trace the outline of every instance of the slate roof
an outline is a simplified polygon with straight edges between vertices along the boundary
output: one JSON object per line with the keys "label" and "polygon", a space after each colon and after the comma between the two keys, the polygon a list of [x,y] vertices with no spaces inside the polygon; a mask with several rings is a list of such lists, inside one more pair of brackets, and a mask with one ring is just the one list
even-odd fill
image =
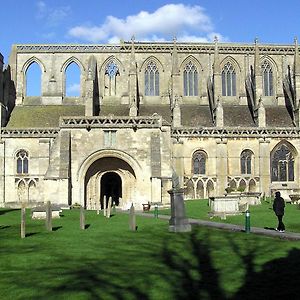
{"label": "slate roof", "polygon": [[294,127],[291,116],[290,115],[286,107],[284,106],[274,106],[270,107],[265,107],[266,113],[266,123],[267,127]]}
{"label": "slate roof", "polygon": [[255,123],[254,122],[250,111],[248,107],[248,106],[235,105],[231,105],[229,106],[223,106],[224,120],[224,127],[256,127]]}
{"label": "slate roof", "polygon": [[102,116],[114,115],[115,116],[129,116],[129,109],[128,104],[121,104],[119,105],[104,105],[100,107],[100,111],[99,115]]}
{"label": "slate roof", "polygon": [[55,127],[59,127],[59,120],[60,116],[84,116],[85,112],[85,107],[81,105],[45,105],[41,106],[16,106],[13,110],[6,128],[32,128]]}
{"label": "slate roof", "polygon": [[212,127],[214,126],[209,106],[201,105],[181,105],[181,121],[183,126],[190,127]]}
{"label": "slate roof", "polygon": [[162,116],[163,119],[170,123],[172,122],[172,113],[170,107],[170,105],[140,105],[139,110],[139,115],[142,116],[151,116],[155,113],[156,113],[161,116]]}

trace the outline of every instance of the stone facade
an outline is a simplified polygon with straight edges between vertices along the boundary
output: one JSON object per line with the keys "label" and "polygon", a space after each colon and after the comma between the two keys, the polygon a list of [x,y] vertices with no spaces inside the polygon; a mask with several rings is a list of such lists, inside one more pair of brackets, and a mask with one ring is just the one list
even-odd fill
{"label": "stone facade", "polygon": [[[78,203],[89,209],[96,209],[98,202],[103,208],[103,196],[111,197],[116,204],[124,208],[129,208],[131,203],[140,209],[144,203],[153,202],[169,203],[172,173],[174,168],[180,179],[180,186],[184,188],[185,198],[204,198],[210,196],[222,196],[228,186],[248,192],[261,192],[268,196],[279,189],[285,197],[299,188],[300,167],[299,162],[300,140],[299,100],[300,94],[300,67],[298,41],[293,45],[275,45],[247,44],[196,43],[142,43],[134,41],[130,43],[124,42],[118,45],[13,45],[8,65],[5,69],[0,55],[0,90],[1,112],[0,159],[0,206],[19,206],[21,202],[35,203],[48,201],[66,206]],[[29,98],[26,91],[26,72],[35,62],[41,69],[41,96]],[[76,63],[80,70],[80,97],[66,97],[66,70],[71,63]]]}

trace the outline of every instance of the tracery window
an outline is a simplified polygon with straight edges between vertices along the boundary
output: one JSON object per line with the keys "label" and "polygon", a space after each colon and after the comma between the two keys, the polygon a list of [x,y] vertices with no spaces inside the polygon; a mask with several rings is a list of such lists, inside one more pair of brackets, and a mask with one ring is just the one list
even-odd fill
{"label": "tracery window", "polygon": [[116,63],[112,60],[106,65],[105,72],[105,95],[108,96],[115,96],[117,93],[117,76],[120,75],[119,70],[119,69]]}
{"label": "tracery window", "polygon": [[274,152],[272,156],[271,157],[271,180],[274,181],[294,181],[294,158],[292,153],[287,145],[283,144],[281,144]]}
{"label": "tracery window", "polygon": [[264,96],[273,96],[273,74],[271,65],[266,61],[264,61],[264,62],[261,67],[262,67],[263,81],[263,92]]}
{"label": "tracery window", "polygon": [[252,158],[253,154],[251,150],[244,150],[241,154],[240,158],[241,174],[251,174],[252,168],[251,170],[252,164]]}
{"label": "tracery window", "polygon": [[206,172],[206,154],[202,151],[196,151],[193,155],[192,162],[193,174],[205,174]]}
{"label": "tracery window", "polygon": [[17,169],[17,174],[28,174],[28,152],[27,152],[24,150],[19,150],[16,155]]}
{"label": "tracery window", "polygon": [[196,67],[191,61],[185,66],[183,74],[184,88],[184,96],[198,96],[198,72]]}
{"label": "tracery window", "polygon": [[159,96],[159,72],[155,62],[151,61],[150,61],[145,70],[145,95],[148,96]]}
{"label": "tracery window", "polygon": [[224,67],[222,71],[222,95],[225,96],[236,96],[236,74],[235,70],[230,62],[227,62]]}

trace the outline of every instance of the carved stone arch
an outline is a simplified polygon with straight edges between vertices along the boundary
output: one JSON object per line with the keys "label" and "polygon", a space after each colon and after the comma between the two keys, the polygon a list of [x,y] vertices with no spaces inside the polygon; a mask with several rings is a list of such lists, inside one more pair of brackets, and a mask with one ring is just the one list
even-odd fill
{"label": "carved stone arch", "polygon": [[186,65],[187,64],[191,61],[197,68],[197,69],[200,74],[200,71],[203,72],[203,68],[201,64],[198,59],[193,56],[194,55],[190,55],[184,59],[180,65],[180,68],[179,69],[182,74],[182,71]]}
{"label": "carved stone arch", "polygon": [[202,179],[199,179],[196,184],[195,198],[198,199],[203,199],[205,196],[204,187],[205,185]]}
{"label": "carved stone arch", "polygon": [[[278,66],[274,59],[271,57],[267,55],[264,55],[264,56],[260,58],[260,68],[262,64],[266,61],[270,64],[272,68],[275,72],[274,72],[275,74],[274,75],[278,74],[279,71]],[[275,76],[274,78],[276,78]]]}
{"label": "carved stone arch", "polygon": [[210,197],[214,195],[215,187],[213,180],[209,179],[206,184],[206,191],[207,197]]}
{"label": "carved stone arch", "polygon": [[30,155],[30,151],[25,147],[21,147],[23,148],[18,148],[14,150],[13,154],[13,158],[15,158],[19,152],[24,151],[27,153],[29,159]]}
{"label": "carved stone arch", "polygon": [[34,56],[33,56],[24,63],[22,68],[21,71],[25,76],[27,70],[33,63],[37,63],[39,66],[43,74],[44,73],[46,72],[46,68],[44,64],[41,60]]}
{"label": "carved stone arch", "polygon": [[[199,174],[204,174],[208,171],[206,171],[207,167],[207,161],[208,157],[207,152],[202,149],[196,149],[192,152],[191,159],[191,166],[192,174],[196,175]],[[204,173],[203,171],[201,172],[202,168],[203,170],[202,163],[204,162],[200,162],[204,159],[205,160],[204,163]],[[199,166],[195,166],[195,162],[197,158],[199,162]],[[198,168],[200,172],[197,172]]]}
{"label": "carved stone arch", "polygon": [[265,92],[264,83],[264,70],[263,65],[266,63],[270,66],[271,70],[271,78],[269,78],[270,74],[266,73],[267,75],[268,81],[272,80],[271,91],[267,88],[268,92],[268,96],[275,96],[276,95],[278,91],[278,87],[280,86],[278,80],[278,76],[279,72],[277,63],[269,56],[267,54],[260,59],[259,69],[260,67],[260,72],[262,76],[262,79],[263,93]]}
{"label": "carved stone arch", "polygon": [[290,142],[285,139],[282,140],[275,145],[271,151],[271,157],[274,153],[274,151],[276,151],[280,146],[284,144],[285,145],[287,146],[292,153],[294,157],[298,156],[298,152],[294,145]]}
{"label": "carved stone arch", "polygon": [[257,188],[256,187],[256,182],[253,178],[251,179],[250,179],[249,183],[249,187],[248,188],[249,192],[256,192]]}
{"label": "carved stone arch", "polygon": [[247,188],[247,181],[243,178],[241,179],[240,180],[238,186],[238,188],[244,188],[244,192]]}
{"label": "carved stone arch", "polygon": [[236,72],[236,73],[240,74],[241,72],[241,68],[238,62],[231,56],[229,56],[225,57],[221,62],[220,65],[221,71],[222,71],[225,65],[229,62],[234,68]]}
{"label": "carved stone arch", "polygon": [[236,189],[237,187],[237,183],[235,179],[233,178],[229,181],[229,185],[232,189]]}
{"label": "carved stone arch", "polygon": [[101,75],[102,74],[105,73],[105,69],[107,65],[110,61],[114,61],[118,67],[120,73],[121,72],[123,75],[125,72],[125,68],[123,64],[118,58],[113,55],[110,56],[102,63],[99,71]]}
{"label": "carved stone arch", "polygon": [[62,64],[60,71],[61,72],[65,73],[66,70],[68,66],[72,63],[76,63],[78,66],[80,70],[80,73],[83,74],[84,74],[85,70],[85,67],[84,66],[79,59],[73,56],[69,58]]}
{"label": "carved stone arch", "polygon": [[151,61],[155,62],[156,65],[159,70],[160,71],[164,72],[165,71],[163,66],[160,60],[154,56],[151,56],[144,60],[144,61],[141,66],[139,70],[139,72],[142,72],[147,66]]}

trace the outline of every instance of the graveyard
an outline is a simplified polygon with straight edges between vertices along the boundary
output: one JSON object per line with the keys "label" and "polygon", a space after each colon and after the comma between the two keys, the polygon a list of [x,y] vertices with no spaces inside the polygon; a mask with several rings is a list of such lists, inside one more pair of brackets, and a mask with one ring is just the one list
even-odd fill
{"label": "graveyard", "polygon": [[[300,242],[289,241],[239,232],[233,232],[194,226],[191,232],[177,233],[168,231],[168,221],[153,217],[147,218],[135,215],[136,230],[132,230],[132,217],[129,212],[112,211],[109,218],[101,211],[84,211],[84,221],[79,208],[61,211],[60,218],[52,219],[50,232],[45,225],[45,220],[31,218],[31,210],[26,208],[26,238],[20,238],[20,227],[21,213],[20,209],[6,209],[0,209],[1,260],[0,269],[0,299],[242,299],[260,299],[267,294],[275,299],[281,295],[287,295],[296,298],[300,291],[297,282],[299,272],[296,267],[300,262]],[[223,220],[219,217],[211,217],[209,213],[208,200],[185,201],[187,217],[238,224],[243,224],[245,215],[228,216]],[[277,221],[270,209],[272,203],[265,201],[261,205],[251,207],[251,226],[274,227]],[[288,231],[300,232],[297,220],[300,211],[297,205],[287,204],[285,222]],[[170,210],[160,210],[158,214],[170,214]],[[283,290],[280,280],[285,277]]]}

